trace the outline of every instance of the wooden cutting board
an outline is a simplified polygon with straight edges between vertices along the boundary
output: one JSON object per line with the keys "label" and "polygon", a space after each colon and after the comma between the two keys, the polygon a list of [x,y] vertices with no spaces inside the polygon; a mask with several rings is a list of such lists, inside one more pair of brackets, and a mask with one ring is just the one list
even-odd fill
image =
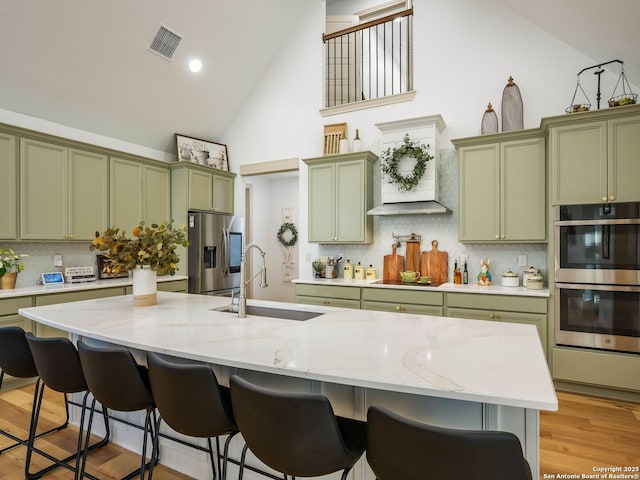
{"label": "wooden cutting board", "polygon": [[413,237],[406,241],[406,271],[415,271],[420,272],[420,267],[421,261],[420,244],[419,240],[418,240]]}
{"label": "wooden cutting board", "polygon": [[383,269],[383,280],[392,281],[401,281],[400,272],[404,271],[404,256],[396,254],[397,247],[394,243],[392,246],[392,254],[384,256]]}
{"label": "wooden cutting board", "polygon": [[439,284],[447,282],[448,274],[448,256],[447,252],[437,250],[438,244],[438,240],[432,240],[432,250],[422,252],[421,261],[421,276],[430,276],[432,284]]}

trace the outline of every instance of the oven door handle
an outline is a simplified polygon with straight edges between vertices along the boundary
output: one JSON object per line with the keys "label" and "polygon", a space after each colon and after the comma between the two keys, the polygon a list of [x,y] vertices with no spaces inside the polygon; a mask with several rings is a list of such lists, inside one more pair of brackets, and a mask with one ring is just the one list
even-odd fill
{"label": "oven door handle", "polygon": [[606,259],[610,259],[610,239],[611,229],[610,225],[602,225],[602,235],[601,248],[602,258]]}
{"label": "oven door handle", "polygon": [[554,287],[556,291],[561,289],[584,290],[607,291],[614,291],[625,292],[640,293],[640,286],[601,284],[595,284],[591,283],[587,284],[579,283],[566,283],[556,282]]}
{"label": "oven door handle", "polygon": [[640,218],[631,218],[629,219],[615,219],[593,220],[558,220],[554,222],[554,226],[587,226],[610,225],[636,225],[640,224]]}

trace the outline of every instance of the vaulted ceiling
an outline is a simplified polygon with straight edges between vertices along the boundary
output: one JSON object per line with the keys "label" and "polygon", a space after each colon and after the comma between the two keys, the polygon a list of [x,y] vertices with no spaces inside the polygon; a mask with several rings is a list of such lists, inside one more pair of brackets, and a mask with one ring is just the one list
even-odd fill
{"label": "vaulted ceiling", "polygon": [[[221,138],[290,32],[293,24],[303,16],[312,0],[141,0],[75,0],[53,1],[31,0],[0,0],[0,109],[13,111],[167,152],[174,151],[173,136],[176,132],[213,140]],[[636,27],[640,9],[639,0],[496,0],[598,62],[619,58],[624,61],[628,77],[640,80],[640,30]],[[172,61],[168,61],[147,50],[161,23],[183,36]],[[187,64],[192,57],[198,57],[205,63],[202,72],[196,76],[187,70]],[[382,1],[372,0],[372,6]]]}

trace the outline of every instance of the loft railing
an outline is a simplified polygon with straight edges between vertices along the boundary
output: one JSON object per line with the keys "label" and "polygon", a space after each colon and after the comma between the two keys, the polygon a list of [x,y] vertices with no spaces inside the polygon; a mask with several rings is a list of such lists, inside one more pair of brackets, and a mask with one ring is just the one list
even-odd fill
{"label": "loft railing", "polygon": [[322,36],[326,46],[325,50],[326,74],[325,106],[330,107],[412,91],[412,23],[413,7],[401,12]]}

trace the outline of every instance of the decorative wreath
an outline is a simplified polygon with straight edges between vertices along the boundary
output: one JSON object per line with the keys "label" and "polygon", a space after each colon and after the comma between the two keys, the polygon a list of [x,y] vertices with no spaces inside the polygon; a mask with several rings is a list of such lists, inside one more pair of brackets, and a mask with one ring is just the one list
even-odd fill
{"label": "decorative wreath", "polygon": [[[286,222],[282,224],[277,233],[277,238],[280,244],[286,247],[290,247],[294,246],[297,242],[298,238],[298,232],[294,224],[290,222]],[[288,239],[284,236],[286,232],[289,232]]]}
{"label": "decorative wreath", "polygon": [[[393,149],[389,148],[383,152],[381,157],[383,173],[389,178],[388,183],[392,183],[397,184],[399,190],[409,191],[416,187],[420,181],[426,170],[426,162],[433,159],[433,156],[429,155],[428,150],[429,147],[414,141],[411,141],[408,134],[405,134],[403,142],[400,146]],[[404,176],[398,172],[399,161],[406,156],[416,159],[416,163],[411,174]]]}

